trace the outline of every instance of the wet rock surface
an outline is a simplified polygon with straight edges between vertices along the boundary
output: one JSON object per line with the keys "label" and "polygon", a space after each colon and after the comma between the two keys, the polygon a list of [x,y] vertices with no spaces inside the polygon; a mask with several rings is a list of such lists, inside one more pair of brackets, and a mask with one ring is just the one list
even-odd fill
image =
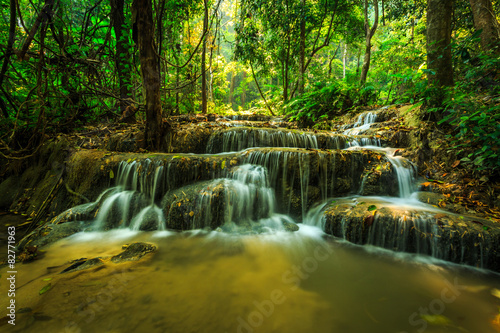
{"label": "wet rock surface", "polygon": [[[284,213],[296,221],[303,221],[308,211],[317,204],[330,198],[350,195],[402,197],[394,156],[402,156],[411,160],[425,174],[418,196],[420,201],[464,215],[456,215],[443,211],[436,212],[423,208],[406,210],[382,203],[374,203],[376,210],[363,210],[363,205],[342,202],[325,211],[324,230],[331,234],[359,244],[371,244],[394,250],[427,254],[450,261],[497,270],[499,236],[497,224],[484,218],[496,217],[498,196],[494,185],[487,196],[474,190],[464,193],[462,187],[485,187],[490,180],[484,177],[480,180],[445,178],[448,173],[438,171],[444,165],[453,168],[459,166],[454,156],[447,156],[440,144],[443,134],[434,132],[431,124],[416,119],[419,115],[410,107],[392,106],[346,116],[348,123],[330,125],[338,134],[328,131],[295,129],[293,124],[269,117],[254,115],[237,118],[212,115],[179,116],[171,133],[165,139],[171,153],[150,153],[143,150],[141,129],[136,126],[133,130],[106,134],[107,140],[93,140],[90,133],[74,149],[64,137],[51,141],[21,174],[6,170],[0,188],[5,194],[0,201],[0,207],[38,217],[37,223],[52,222],[39,227],[19,243],[21,248],[45,245],[83,230],[89,230],[91,221],[100,221],[99,230],[127,227],[136,230],[151,231],[165,228],[179,230],[203,229],[252,234],[272,229],[296,231],[298,226],[285,219],[272,221],[267,226],[256,222]],[[265,184],[238,183],[234,177],[235,170],[246,165],[265,168]],[[400,148],[389,151],[352,148],[369,145],[388,146]],[[247,196],[243,205],[251,210],[237,213],[243,192]],[[262,200],[269,194],[275,198],[270,201]],[[412,169],[409,161],[401,167]],[[109,150],[87,149],[103,147]],[[465,216],[473,213],[477,218]]]}
{"label": "wet rock surface", "polygon": [[89,230],[92,222],[66,222],[68,223],[59,224],[55,225],[51,224],[44,225],[36,229],[26,236],[19,242],[17,246],[18,250],[22,251],[29,246],[36,246],[41,247],[54,242],[60,239],[70,236],[74,234],[85,230]]}
{"label": "wet rock surface", "polygon": [[339,237],[360,245],[370,244],[391,250],[430,255],[436,258],[463,264],[500,271],[500,232],[493,221],[458,215],[435,209],[431,206],[426,207],[397,205],[393,203],[360,197],[352,199],[338,199],[331,202],[324,211],[322,224],[326,233]]}
{"label": "wet rock surface", "polygon": [[74,260],[64,269],[59,273],[62,274],[69,273],[97,268],[103,266],[107,263],[110,262],[114,264],[119,264],[127,262],[133,262],[141,260],[147,255],[157,251],[157,246],[151,243],[141,242],[134,242],[134,243],[123,245],[123,251],[117,255],[105,257],[98,257],[89,259],[85,258],[82,258]]}
{"label": "wet rock surface", "polygon": [[153,253],[157,250],[157,246],[153,244],[149,243],[141,242],[133,242],[135,243],[128,244],[123,246],[124,251],[117,255],[111,257],[111,262],[116,263],[120,263],[130,261],[135,261],[139,260],[149,253]]}

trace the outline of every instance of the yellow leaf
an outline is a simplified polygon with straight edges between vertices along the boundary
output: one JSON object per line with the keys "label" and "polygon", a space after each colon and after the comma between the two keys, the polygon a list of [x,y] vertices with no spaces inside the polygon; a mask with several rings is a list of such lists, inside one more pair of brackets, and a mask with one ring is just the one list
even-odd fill
{"label": "yellow leaf", "polygon": [[221,169],[224,169],[225,167],[226,160],[223,160],[221,164]]}
{"label": "yellow leaf", "polygon": [[491,294],[496,297],[499,298],[500,298],[500,290],[496,288],[495,288],[491,290]]}
{"label": "yellow leaf", "polygon": [[194,212],[192,211],[188,214],[192,217],[194,214]]}
{"label": "yellow leaf", "polygon": [[178,205],[179,208],[181,206],[181,202],[179,202]]}
{"label": "yellow leaf", "polygon": [[112,180],[114,178],[114,174],[113,170],[110,170],[110,171],[109,175]]}
{"label": "yellow leaf", "polygon": [[493,320],[491,322],[493,326],[496,331],[496,332],[500,332],[500,314],[497,314]]}

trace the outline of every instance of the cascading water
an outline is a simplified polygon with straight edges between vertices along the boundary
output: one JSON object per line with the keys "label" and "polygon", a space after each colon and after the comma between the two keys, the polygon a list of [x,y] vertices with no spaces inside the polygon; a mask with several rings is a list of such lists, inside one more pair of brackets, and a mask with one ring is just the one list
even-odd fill
{"label": "cascading water", "polygon": [[[21,287],[16,293],[16,301],[26,307],[25,313],[18,311],[19,323],[28,322],[22,331],[51,332],[75,331],[100,332],[105,328],[111,332],[183,332],[190,330],[209,332],[415,332],[429,327],[432,332],[492,332],[491,323],[497,314],[498,278],[478,274],[479,270],[454,266],[432,258],[388,251],[382,249],[430,254],[434,257],[499,270],[496,252],[490,247],[500,242],[484,233],[479,240],[461,230],[459,224],[445,218],[436,223],[437,215],[444,215],[440,209],[418,202],[413,199],[415,171],[410,162],[394,154],[394,149],[371,146],[360,148],[341,144],[335,151],[289,148],[247,149],[238,153],[211,155],[168,154],[135,160],[137,155],[124,156],[115,173],[116,186],[105,190],[95,202],[83,205],[74,212],[90,211],[95,228],[107,232],[81,232],[49,246],[43,259],[22,266],[43,275],[18,274]],[[113,263],[122,244],[138,241],[152,243],[157,250],[140,262]],[[67,274],[68,259],[85,257],[101,265]],[[455,290],[459,293],[442,311],[436,300],[451,300]],[[429,308],[441,311],[435,316],[418,316]],[[71,210],[61,215],[60,221],[71,221]],[[331,135],[344,143],[355,138]],[[164,229],[196,230],[185,232],[155,231]],[[32,313],[31,308],[39,308],[43,301],[43,312]],[[290,216],[302,217],[302,223],[296,224]],[[340,241],[325,236],[324,231],[338,237]],[[228,149],[244,147],[228,143]],[[1,306],[8,306],[7,301],[0,299]],[[365,115],[357,120],[363,126]],[[370,197],[374,192],[384,197]],[[0,273],[7,275],[5,266]]]}
{"label": "cascading water", "polygon": [[[415,196],[415,167],[401,156],[395,156],[396,149],[381,147],[368,140],[363,142],[362,147],[352,143],[360,138],[346,133],[363,133],[377,118],[377,114],[369,112],[360,115],[355,123],[341,135],[328,133],[300,133],[293,131],[270,130],[246,128],[231,129],[212,136],[207,146],[208,151],[240,151],[221,155],[175,156],[164,160],[160,159],[122,162],[117,169],[116,187],[108,190],[94,203],[85,205],[95,211],[94,230],[128,228],[133,230],[198,229],[220,229],[230,232],[261,232],[265,230],[279,230],[298,221],[354,243],[373,245],[399,251],[417,252],[448,260],[453,256],[457,261],[466,258],[446,249],[450,242],[425,239],[429,235],[453,239],[436,227],[435,208],[418,202]],[[373,201],[373,207],[395,206],[406,211],[404,219],[397,216],[381,218],[381,210],[372,216],[354,217],[348,214],[339,218],[329,217],[332,202],[336,201],[346,205],[346,213],[368,200]],[[482,245],[470,252],[483,261]],[[336,150],[332,151],[317,149],[321,145],[332,145]],[[248,148],[262,144],[280,148]],[[366,197],[371,195],[384,195],[384,197]],[[483,244],[478,240],[473,244]]]}
{"label": "cascading water", "polygon": [[367,112],[359,115],[357,120],[354,124],[350,125],[344,125],[343,130],[345,135],[358,135],[368,130],[371,126],[377,119],[377,113],[373,112]]}

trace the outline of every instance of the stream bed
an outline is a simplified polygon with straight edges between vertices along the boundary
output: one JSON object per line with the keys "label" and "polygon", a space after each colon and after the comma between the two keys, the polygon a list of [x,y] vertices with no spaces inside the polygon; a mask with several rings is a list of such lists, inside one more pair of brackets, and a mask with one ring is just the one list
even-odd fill
{"label": "stream bed", "polygon": [[[181,233],[165,231],[143,232],[126,229],[103,232],[79,233],[46,247],[43,259],[18,266],[16,301],[18,308],[16,327],[7,327],[13,332],[307,332],[496,332],[492,323],[498,313],[500,281],[497,275],[491,272],[448,263],[424,256],[393,252],[370,246],[363,247],[332,239],[316,227],[301,224],[298,232],[271,232],[267,234],[243,236],[197,230]],[[90,270],[61,274],[69,259],[104,257],[118,253],[122,245],[136,241],[151,242],[159,247],[155,254],[142,261],[117,264],[109,262]],[[50,283],[52,288],[40,295],[40,291]],[[5,309],[7,300],[2,298],[0,305]],[[1,275],[6,277],[6,268],[1,268]],[[7,293],[3,283],[1,294]]]}

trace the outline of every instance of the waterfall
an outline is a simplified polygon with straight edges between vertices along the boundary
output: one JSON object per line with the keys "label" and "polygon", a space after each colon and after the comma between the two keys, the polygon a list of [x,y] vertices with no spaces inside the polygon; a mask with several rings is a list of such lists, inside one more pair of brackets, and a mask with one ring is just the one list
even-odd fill
{"label": "waterfall", "polygon": [[342,128],[343,134],[249,127],[231,128],[214,132],[207,143],[207,151],[212,154],[153,155],[139,161],[136,156],[116,165],[116,185],[103,192],[96,202],[83,205],[75,211],[75,218],[71,219],[71,212],[65,212],[57,221],[77,220],[77,216],[92,219],[94,230],[107,230],[117,228],[146,231],[171,229],[178,230],[204,229],[243,233],[259,233],[271,230],[296,230],[295,221],[318,228],[332,235],[357,244],[365,244],[400,251],[428,254],[438,258],[459,262],[487,264],[486,256],[489,250],[478,236],[482,229],[470,235],[463,233],[464,227],[451,223],[444,228],[441,221],[437,222],[435,208],[420,203],[414,198],[416,169],[412,163],[401,156],[395,156],[396,148],[382,148],[380,138],[361,135],[377,120],[377,112],[365,112],[358,116],[355,122]]}
{"label": "waterfall", "polygon": [[156,198],[163,189],[162,182],[164,174],[164,167],[159,163],[146,159],[139,163],[135,161],[127,162],[120,162],[118,169],[116,186],[103,201],[100,207],[93,226],[97,230],[106,230],[119,227],[120,228],[128,227],[134,230],[151,229],[165,230],[165,219],[160,209],[156,204]]}
{"label": "waterfall", "polygon": [[249,148],[256,147],[285,147],[308,148],[319,149],[316,135],[309,133],[301,133],[288,131],[270,130],[247,128],[234,128],[226,131],[216,133],[210,137],[207,147],[207,152],[210,153],[239,151]]}

